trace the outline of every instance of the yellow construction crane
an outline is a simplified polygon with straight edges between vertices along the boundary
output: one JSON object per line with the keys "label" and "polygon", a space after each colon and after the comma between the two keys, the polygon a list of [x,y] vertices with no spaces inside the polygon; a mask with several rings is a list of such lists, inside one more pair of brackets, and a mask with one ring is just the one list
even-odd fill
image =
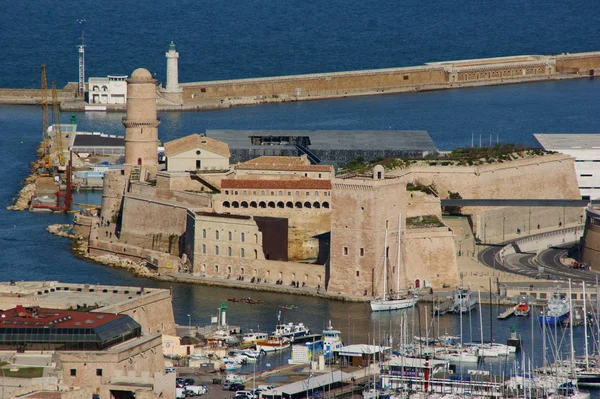
{"label": "yellow construction crane", "polygon": [[46,68],[45,64],[41,64],[41,97],[42,119],[42,137],[44,141],[44,167],[46,170],[45,174],[51,169],[50,160],[48,144],[46,140],[48,137],[48,129],[49,125],[48,120],[48,106],[47,83]]}
{"label": "yellow construction crane", "polygon": [[63,153],[62,142],[62,137],[60,121],[60,105],[56,88],[55,82],[52,82],[52,93],[53,111],[54,133],[54,140],[59,161],[61,166],[65,166],[65,158]]}

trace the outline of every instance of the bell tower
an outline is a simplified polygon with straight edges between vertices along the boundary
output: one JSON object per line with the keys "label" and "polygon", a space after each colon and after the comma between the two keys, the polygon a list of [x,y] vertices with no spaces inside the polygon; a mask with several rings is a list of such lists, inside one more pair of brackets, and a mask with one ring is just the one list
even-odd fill
{"label": "bell tower", "polygon": [[127,86],[127,104],[126,117],[122,118],[125,128],[125,173],[133,180],[137,180],[138,174],[140,182],[155,177],[158,165],[158,126],[160,122],[157,116],[156,91],[156,82],[149,71],[143,68],[138,68],[132,74]]}

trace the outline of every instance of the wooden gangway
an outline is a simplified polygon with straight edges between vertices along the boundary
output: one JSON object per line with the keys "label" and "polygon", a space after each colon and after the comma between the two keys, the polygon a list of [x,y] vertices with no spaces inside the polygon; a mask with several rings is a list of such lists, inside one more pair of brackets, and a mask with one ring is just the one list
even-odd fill
{"label": "wooden gangway", "polygon": [[514,306],[508,308],[503,312],[496,317],[499,319],[506,319],[512,316],[516,310],[518,305],[514,305]]}

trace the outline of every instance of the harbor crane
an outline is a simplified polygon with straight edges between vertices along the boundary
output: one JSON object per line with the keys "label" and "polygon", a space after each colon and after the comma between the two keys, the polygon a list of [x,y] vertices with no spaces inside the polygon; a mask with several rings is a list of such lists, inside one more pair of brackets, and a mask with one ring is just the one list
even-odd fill
{"label": "harbor crane", "polygon": [[51,168],[49,150],[49,145],[47,141],[48,135],[48,129],[49,125],[48,120],[48,101],[46,68],[45,64],[41,64],[41,97],[42,119],[42,136],[43,140],[44,162],[44,173],[48,173]]}
{"label": "harbor crane", "polygon": [[63,153],[62,142],[62,136],[60,118],[60,103],[58,99],[58,96],[55,82],[52,82],[52,97],[53,107],[54,141],[60,165],[61,166],[65,166],[65,158]]}

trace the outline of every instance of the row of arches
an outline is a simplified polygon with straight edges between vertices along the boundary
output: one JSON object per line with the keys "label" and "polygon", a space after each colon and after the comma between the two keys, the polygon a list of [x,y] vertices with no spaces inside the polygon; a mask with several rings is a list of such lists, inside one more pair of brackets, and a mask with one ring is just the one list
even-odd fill
{"label": "row of arches", "polygon": [[528,68],[526,69],[498,70],[494,71],[486,71],[471,73],[463,73],[459,74],[459,81],[466,81],[473,80],[488,79],[510,77],[518,77],[526,75],[538,75],[543,73],[542,68]]}
{"label": "row of arches", "polygon": [[293,282],[298,283],[298,282],[307,284],[311,283],[318,284],[323,284],[323,279],[321,274],[310,275],[305,273],[286,273],[276,270],[272,272],[271,270],[260,270],[255,268],[235,267],[228,265],[225,266],[216,264],[212,267],[206,264],[200,264],[200,273],[209,273],[215,277],[223,277],[223,275],[230,276],[227,278],[232,278],[241,276],[248,277],[260,277],[264,283],[275,283],[278,281],[282,282],[276,284],[283,284],[288,285]]}
{"label": "row of arches", "polygon": [[322,209],[329,209],[330,205],[328,201],[321,202],[317,201],[312,202],[308,201],[303,202],[299,201],[294,202],[290,201],[285,202],[281,201],[276,202],[274,201],[249,201],[251,202],[245,201],[223,201],[223,208],[253,208],[255,209],[260,208],[264,209],[268,208],[277,209]]}

